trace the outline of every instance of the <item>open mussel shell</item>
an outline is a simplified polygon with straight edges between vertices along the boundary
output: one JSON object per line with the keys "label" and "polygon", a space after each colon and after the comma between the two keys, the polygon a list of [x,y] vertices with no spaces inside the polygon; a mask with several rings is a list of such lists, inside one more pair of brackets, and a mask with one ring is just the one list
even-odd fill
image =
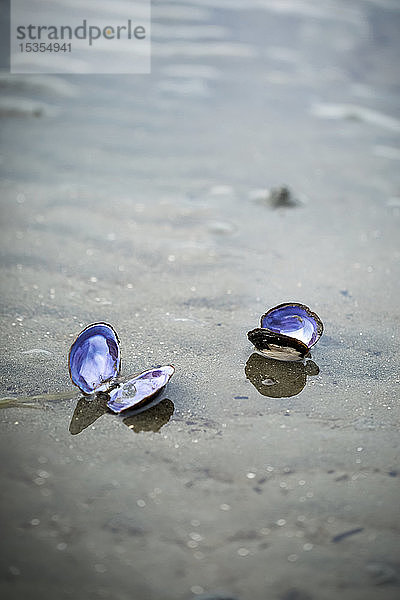
{"label": "open mussel shell", "polygon": [[309,350],[319,339],[323,332],[323,325],[321,319],[304,304],[296,303],[283,303],[267,311],[261,318],[260,327],[248,332],[248,338],[258,351],[271,358],[287,361],[302,360],[309,354]]}
{"label": "open mussel shell", "polygon": [[88,326],[80,333],[72,345],[69,354],[69,372],[73,383],[85,394],[108,390],[114,380],[119,374],[121,363],[119,341],[116,333],[112,327],[106,323],[100,322]]}
{"label": "open mussel shell", "polygon": [[168,383],[175,371],[171,364],[166,366],[162,366],[148,370],[138,375],[126,382],[120,385],[109,392],[110,399],[107,403],[108,408],[115,413],[120,413],[126,410],[138,407],[147,401],[162,390]]}

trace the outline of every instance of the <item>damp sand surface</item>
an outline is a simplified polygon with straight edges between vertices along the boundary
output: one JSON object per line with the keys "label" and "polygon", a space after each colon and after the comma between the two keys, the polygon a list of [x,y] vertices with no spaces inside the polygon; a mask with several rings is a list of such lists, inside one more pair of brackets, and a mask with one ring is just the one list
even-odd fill
{"label": "damp sand surface", "polygon": [[[204,3],[156,4],[153,9],[153,59],[151,76],[2,76],[0,80],[2,232],[1,236],[2,336],[0,386],[2,541],[0,592],[2,597],[170,600],[216,597],[244,600],[390,600],[398,597],[400,583],[399,504],[399,366],[398,362],[400,223],[398,29],[400,14],[396,1],[248,2],[210,0]],[[167,388],[147,412],[119,417],[106,411],[104,399],[84,400],[68,379],[67,349],[80,329],[94,321],[111,322],[121,340],[122,376],[162,364],[174,364],[176,372]],[[325,332],[307,365],[283,366],[255,356],[245,334],[268,308],[291,299],[308,305],[324,320]],[[292,201],[283,201],[269,190],[288,185]]]}

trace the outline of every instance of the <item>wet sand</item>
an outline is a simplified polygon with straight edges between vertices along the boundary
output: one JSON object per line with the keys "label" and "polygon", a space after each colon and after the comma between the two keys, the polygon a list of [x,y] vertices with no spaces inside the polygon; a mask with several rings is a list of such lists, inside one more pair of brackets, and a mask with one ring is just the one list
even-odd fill
{"label": "wet sand", "polygon": [[[398,42],[399,8],[395,1],[263,2],[207,1],[200,5],[188,0],[178,5],[154,5],[152,76],[0,76],[2,203],[1,268],[3,345],[0,378],[1,430],[2,547],[0,593],[3,598],[109,598],[115,600],[184,600],[217,596],[242,600],[392,600],[399,594],[399,381],[398,336],[400,182]],[[97,321],[111,322],[120,336],[123,376],[163,363],[172,363],[177,370],[159,404],[138,415],[121,418],[106,411],[101,401],[84,401],[68,379],[67,354],[74,337],[85,325]],[[326,330],[312,354],[313,366],[290,372],[255,356],[246,335],[267,308],[291,300],[305,303],[320,315]],[[293,206],[272,206],[266,191],[287,184],[296,200]],[[283,398],[262,382],[270,376],[282,382]]]}

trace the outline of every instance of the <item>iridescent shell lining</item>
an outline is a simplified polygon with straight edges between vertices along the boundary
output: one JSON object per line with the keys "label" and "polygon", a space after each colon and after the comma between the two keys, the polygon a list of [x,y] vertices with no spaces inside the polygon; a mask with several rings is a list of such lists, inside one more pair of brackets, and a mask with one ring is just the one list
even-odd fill
{"label": "iridescent shell lining", "polygon": [[119,413],[128,409],[135,408],[142,404],[155,395],[168,383],[175,370],[173,366],[169,365],[148,370],[140,374],[110,391],[110,399],[106,404],[114,413]]}
{"label": "iridescent shell lining", "polygon": [[102,391],[108,389],[119,373],[121,367],[119,341],[116,333],[112,327],[106,323],[101,322],[90,325],[83,330],[78,336],[72,345],[69,354],[69,368],[70,376],[74,384],[85,394]]}

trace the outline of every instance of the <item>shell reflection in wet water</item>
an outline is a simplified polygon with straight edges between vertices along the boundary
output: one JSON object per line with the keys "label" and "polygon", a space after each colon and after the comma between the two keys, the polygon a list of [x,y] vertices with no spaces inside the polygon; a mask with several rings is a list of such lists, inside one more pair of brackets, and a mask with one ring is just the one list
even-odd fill
{"label": "shell reflection in wet water", "polygon": [[142,431],[148,431],[157,432],[169,421],[173,414],[175,409],[173,402],[169,398],[165,398],[156,404],[150,403],[148,409],[140,411],[139,409],[133,413],[130,410],[128,416],[124,417],[123,422],[129,429],[136,433],[140,433]]}
{"label": "shell reflection in wet water", "polygon": [[69,354],[69,372],[73,383],[85,394],[107,390],[118,375],[120,370],[120,354],[119,341],[116,333],[110,325],[100,322],[88,326],[80,333],[72,345]]}
{"label": "shell reflection in wet water", "polygon": [[310,359],[305,362],[285,362],[279,361],[263,356],[258,353],[253,353],[249,358],[246,364],[245,373],[248,380],[253,384],[261,395],[276,398],[291,397],[300,393],[306,385],[307,377],[318,375],[319,371],[318,365]]}
{"label": "shell reflection in wet water", "polygon": [[310,348],[318,341],[323,332],[323,325],[321,319],[305,305],[293,302],[281,304],[267,311],[261,318],[260,327],[248,332],[248,338],[259,352],[270,358],[286,361],[294,361],[303,360],[309,353]]}
{"label": "shell reflection in wet water", "polygon": [[[129,427],[133,432],[148,431],[159,431],[169,420],[174,412],[174,403],[169,399],[154,395],[147,402],[142,404],[133,410],[130,410],[125,413],[123,423]],[[109,414],[109,409],[107,403],[109,398],[108,394],[100,393],[88,402],[87,396],[82,396],[78,401],[70,423],[69,430],[72,435],[79,434],[95,422],[105,414]]]}
{"label": "shell reflection in wet water", "polygon": [[133,378],[110,391],[110,399],[106,404],[113,412],[118,413],[133,408],[137,407],[159,392],[163,388],[167,385],[175,370],[173,366],[167,365],[145,371]]}

